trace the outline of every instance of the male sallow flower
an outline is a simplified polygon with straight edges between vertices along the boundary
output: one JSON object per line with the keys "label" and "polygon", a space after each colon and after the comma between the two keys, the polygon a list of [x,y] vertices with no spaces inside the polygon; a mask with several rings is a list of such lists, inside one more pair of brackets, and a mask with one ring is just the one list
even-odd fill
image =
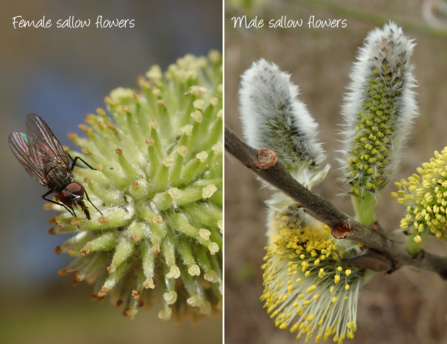
{"label": "male sallow flower", "polygon": [[271,212],[270,219],[269,245],[267,249],[266,262],[263,266],[264,271],[264,292],[261,298],[265,302],[265,306],[278,327],[282,329],[289,329],[292,333],[297,332],[297,340],[302,336],[306,336],[306,341],[315,334],[315,342],[331,337],[335,342],[342,343],[345,338],[353,339],[356,328],[356,318],[358,294],[363,281],[364,271],[346,267],[342,262],[343,258],[355,253],[355,247],[346,249],[339,245],[332,237],[328,227],[313,219],[298,208],[292,205],[282,212]]}
{"label": "male sallow flower", "polygon": [[304,103],[298,100],[298,87],[290,81],[290,75],[283,72],[274,64],[261,59],[255,63],[242,75],[241,86],[239,93],[240,99],[240,112],[245,136],[248,144],[257,149],[268,148],[276,152],[280,161],[295,178],[308,188],[322,181],[325,177],[329,168],[329,164],[320,172],[315,171],[325,158],[324,152],[317,138],[317,124],[308,111]]}
{"label": "male sallow flower", "polygon": [[[119,88],[104,99],[111,116],[102,109],[97,109],[97,115],[89,114],[86,119],[87,125],[78,126],[88,135],[87,139],[70,133],[70,138],[81,147],[82,158],[97,169],[75,168],[76,179],[82,182],[92,201],[100,210],[103,216],[88,204],[92,218],[89,222],[79,210],[76,219],[58,206],[50,207],[62,211],[51,222],[57,225],[50,233],[77,233],[56,249],[56,253],[65,252],[76,259],[67,267],[59,272],[60,276],[71,273],[77,282],[84,280],[94,284],[92,299],[102,300],[107,294],[118,306],[124,303],[124,314],[132,319],[143,304],[149,307],[159,298],[163,305],[158,317],[168,321],[173,314],[178,320],[189,316],[195,319],[220,310],[222,297],[222,138],[222,62],[220,53],[213,51],[208,58],[188,55],[171,65],[164,75],[158,66],[153,66],[146,75],[148,79],[140,78],[141,91]],[[74,157],[80,154],[69,152]]]}
{"label": "male sallow flower", "polygon": [[358,61],[354,65],[351,75],[350,91],[346,96],[342,111],[345,122],[342,133],[344,146],[341,162],[346,181],[352,185],[353,202],[356,207],[360,207],[359,203],[363,203],[362,207],[369,208],[364,211],[360,209],[356,212],[362,222],[372,222],[375,216],[362,220],[362,212],[372,214],[381,191],[396,173],[400,159],[401,149],[405,142],[413,121],[418,112],[413,89],[415,82],[412,73],[412,65],[408,62],[414,47],[413,41],[405,37],[401,28],[391,22],[381,29],[377,28],[369,33],[363,46],[359,51]]}
{"label": "male sallow flower", "polygon": [[423,237],[427,235],[433,235],[442,240],[447,240],[447,224],[446,220],[447,202],[447,147],[440,153],[435,150],[435,157],[430,159],[430,162],[424,163],[417,170],[418,174],[414,174],[407,179],[400,182],[396,182],[395,185],[400,190],[397,192],[392,192],[391,196],[397,198],[398,203],[406,205],[406,216],[401,220],[400,227],[407,230],[411,236],[412,240],[417,244],[421,243]]}
{"label": "male sallow flower", "polygon": [[426,23],[433,29],[441,31],[447,31],[447,3],[443,0],[424,0],[422,7],[422,16]]}
{"label": "male sallow flower", "polygon": [[[348,268],[342,264],[342,257],[350,254],[355,250],[346,250],[337,245],[331,236],[329,228],[308,215],[292,200],[281,193],[276,193],[271,200],[267,202],[270,207],[268,230],[269,245],[267,251],[264,278],[264,292],[261,298],[278,327],[298,333],[297,339],[304,334],[308,340],[316,331],[316,340],[326,339],[330,336],[340,343],[346,338],[353,338],[356,327],[356,312],[358,295],[364,272]],[[330,165],[319,172],[315,168],[324,161],[324,153],[316,138],[317,125],[303,104],[296,97],[299,89],[289,81],[290,76],[280,71],[276,65],[260,60],[243,74],[240,92],[241,116],[248,144],[258,149],[269,148],[277,152],[278,158],[296,179],[308,188],[324,180]]]}

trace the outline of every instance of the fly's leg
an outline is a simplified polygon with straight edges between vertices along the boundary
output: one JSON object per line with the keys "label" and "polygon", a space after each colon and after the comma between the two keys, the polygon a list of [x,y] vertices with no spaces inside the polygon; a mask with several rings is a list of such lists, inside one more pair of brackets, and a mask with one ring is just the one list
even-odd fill
{"label": "fly's leg", "polygon": [[43,195],[42,194],[42,199],[43,199],[54,204],[56,204],[62,206],[67,210],[76,218],[78,218],[77,217],[73,209],[74,208],[69,207],[64,204],[60,202],[57,202],[47,198],[45,197],[54,192],[51,190]]}
{"label": "fly's leg", "polygon": [[100,214],[103,215],[99,209],[93,204],[89,198],[87,191],[84,189],[84,192],[87,199]]}
{"label": "fly's leg", "polygon": [[91,166],[84,160],[81,157],[77,156],[73,159],[67,152],[67,154],[70,158],[73,161],[71,167],[71,169],[72,171],[75,166],[81,167],[83,166],[76,165],[76,163],[78,159],[80,160],[87,166],[91,169],[94,170],[96,170],[96,168],[94,168]]}

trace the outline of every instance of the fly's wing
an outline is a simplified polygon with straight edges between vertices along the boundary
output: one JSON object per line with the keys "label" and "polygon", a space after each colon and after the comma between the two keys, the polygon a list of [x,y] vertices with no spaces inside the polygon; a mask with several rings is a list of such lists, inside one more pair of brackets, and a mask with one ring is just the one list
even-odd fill
{"label": "fly's wing", "polygon": [[68,158],[62,146],[46,123],[40,116],[31,113],[26,116],[26,128],[28,139],[33,140],[33,144],[28,147],[33,160],[37,159],[42,167],[51,162],[56,162],[65,166],[68,170],[70,167]]}
{"label": "fly's wing", "polygon": [[47,187],[47,180],[43,169],[39,161],[36,161],[34,157],[30,153],[29,148],[33,143],[27,136],[26,134],[18,132],[13,132],[9,135],[8,142],[10,147],[12,151],[15,156],[33,179],[34,179],[42,185]]}

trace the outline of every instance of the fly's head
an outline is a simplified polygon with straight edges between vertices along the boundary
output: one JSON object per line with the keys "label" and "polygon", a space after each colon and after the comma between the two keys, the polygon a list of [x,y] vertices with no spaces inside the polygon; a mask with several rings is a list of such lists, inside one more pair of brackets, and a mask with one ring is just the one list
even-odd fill
{"label": "fly's head", "polygon": [[84,188],[80,183],[74,182],[68,185],[60,192],[58,196],[60,201],[65,205],[69,207],[74,207],[72,206],[78,207],[79,205],[84,212],[87,218],[87,219],[91,220],[90,215],[88,209],[85,205],[83,197],[85,192]]}

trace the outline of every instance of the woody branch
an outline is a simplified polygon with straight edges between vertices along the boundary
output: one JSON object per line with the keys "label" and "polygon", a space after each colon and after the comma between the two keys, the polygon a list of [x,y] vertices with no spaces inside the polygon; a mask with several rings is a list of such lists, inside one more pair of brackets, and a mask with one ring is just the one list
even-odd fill
{"label": "woody branch", "polygon": [[422,250],[417,255],[410,255],[405,249],[401,243],[391,239],[378,222],[368,226],[362,224],[343,212],[330,202],[319,195],[309,190],[294,179],[282,164],[278,160],[274,152],[267,149],[257,150],[244,143],[230,128],[225,127],[225,149],[248,168],[261,178],[296,201],[309,215],[329,226],[334,237],[338,239],[348,239],[354,242],[363,244],[366,249],[361,255],[346,259],[348,264],[377,271],[386,271],[390,273],[406,265],[419,269],[432,271],[440,275],[442,279],[447,279],[447,257],[438,256]]}

